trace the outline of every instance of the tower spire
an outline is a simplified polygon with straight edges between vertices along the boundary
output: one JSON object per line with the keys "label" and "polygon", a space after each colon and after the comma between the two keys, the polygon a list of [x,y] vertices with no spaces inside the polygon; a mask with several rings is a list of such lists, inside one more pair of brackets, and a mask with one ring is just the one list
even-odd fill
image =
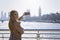
{"label": "tower spire", "polygon": [[39,16],[41,16],[41,7],[39,5]]}

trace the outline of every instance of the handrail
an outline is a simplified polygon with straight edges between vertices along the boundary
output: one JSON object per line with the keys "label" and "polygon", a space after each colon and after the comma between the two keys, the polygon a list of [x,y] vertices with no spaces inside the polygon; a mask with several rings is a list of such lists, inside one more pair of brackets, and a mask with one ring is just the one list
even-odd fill
{"label": "handrail", "polygon": [[[36,33],[24,33],[23,36],[24,34],[31,35],[37,35],[32,37],[31,36],[27,37],[22,36],[22,38],[27,39],[34,39],[38,40],[43,39],[60,39],[60,37],[56,37],[56,36],[60,36],[60,29],[24,29],[24,31],[36,31]],[[11,34],[9,33],[0,33],[0,35],[2,35],[2,37],[0,37],[1,38],[3,39],[1,40],[4,40],[4,38],[10,38],[8,37],[3,36],[6,34]],[[9,31],[9,29],[0,29],[0,31]],[[41,31],[42,31],[42,32],[41,33]],[[44,35],[45,35],[45,36],[44,37]],[[52,37],[51,38],[51,36],[52,36]]]}
{"label": "handrail", "polygon": [[[60,31],[60,29],[24,29],[24,31],[28,30],[29,31]],[[0,31],[9,31],[9,29],[0,29]]]}

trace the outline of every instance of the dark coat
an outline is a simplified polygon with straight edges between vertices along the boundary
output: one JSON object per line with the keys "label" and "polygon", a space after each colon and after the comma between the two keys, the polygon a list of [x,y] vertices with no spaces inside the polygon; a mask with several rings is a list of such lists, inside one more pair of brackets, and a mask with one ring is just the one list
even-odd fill
{"label": "dark coat", "polygon": [[13,23],[10,19],[9,23],[10,35],[10,39],[8,40],[21,40],[21,36],[24,32],[22,27],[20,26],[21,22],[13,21]]}

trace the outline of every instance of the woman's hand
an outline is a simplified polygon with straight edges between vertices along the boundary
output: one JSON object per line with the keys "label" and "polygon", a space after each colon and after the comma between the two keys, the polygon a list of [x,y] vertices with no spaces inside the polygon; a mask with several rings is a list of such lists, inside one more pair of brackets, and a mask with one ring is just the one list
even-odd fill
{"label": "woman's hand", "polygon": [[19,20],[19,21],[23,19],[23,17],[21,17],[17,19]]}
{"label": "woman's hand", "polygon": [[25,13],[21,16],[25,16],[27,14]]}

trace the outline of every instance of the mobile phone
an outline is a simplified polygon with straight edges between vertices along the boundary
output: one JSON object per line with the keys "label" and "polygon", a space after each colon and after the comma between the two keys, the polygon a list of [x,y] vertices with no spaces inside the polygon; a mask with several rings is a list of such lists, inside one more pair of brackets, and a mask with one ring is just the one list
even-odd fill
{"label": "mobile phone", "polygon": [[25,15],[30,15],[30,12],[25,12]]}

